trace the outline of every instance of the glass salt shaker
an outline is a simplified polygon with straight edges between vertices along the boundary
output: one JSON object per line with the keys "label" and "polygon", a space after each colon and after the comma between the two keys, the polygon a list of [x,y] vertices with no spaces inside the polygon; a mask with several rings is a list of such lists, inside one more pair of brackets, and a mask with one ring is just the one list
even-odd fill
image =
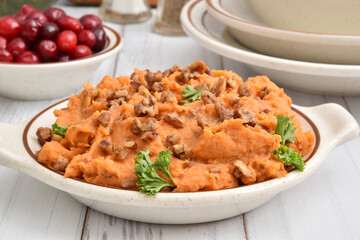
{"label": "glass salt shaker", "polygon": [[145,21],[151,17],[151,10],[149,5],[148,0],[103,0],[99,10],[99,14],[104,21],[116,22],[121,23],[130,23],[141,22]]}
{"label": "glass salt shaker", "polygon": [[152,31],[160,34],[167,35],[185,35],[185,34],[181,26],[180,17],[180,13],[182,8],[188,0],[158,0],[157,10],[154,23],[152,27]]}

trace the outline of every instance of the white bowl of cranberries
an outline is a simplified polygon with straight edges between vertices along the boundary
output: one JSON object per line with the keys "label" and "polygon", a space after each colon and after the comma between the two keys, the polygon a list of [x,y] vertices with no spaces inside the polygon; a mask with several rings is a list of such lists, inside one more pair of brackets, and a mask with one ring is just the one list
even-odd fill
{"label": "white bowl of cranberries", "polygon": [[0,95],[7,97],[26,100],[35,100],[55,98],[71,94],[89,79],[91,75],[104,60],[119,52],[122,46],[121,36],[115,30],[103,25],[101,20],[95,15],[85,15],[78,19],[68,15],[60,8],[49,8],[42,12],[26,4],[14,16],[5,16],[0,18]]}

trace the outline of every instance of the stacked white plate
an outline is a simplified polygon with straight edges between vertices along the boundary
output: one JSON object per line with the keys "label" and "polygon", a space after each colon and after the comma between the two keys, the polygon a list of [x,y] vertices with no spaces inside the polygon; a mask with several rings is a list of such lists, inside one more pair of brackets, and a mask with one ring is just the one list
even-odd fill
{"label": "stacked white plate", "polygon": [[306,92],[334,95],[360,95],[360,56],[360,35],[352,35],[319,34],[287,30],[266,26],[252,9],[251,1],[245,0],[192,0],[187,3],[181,12],[181,22],[186,33],[196,41],[206,48],[225,57],[244,63],[261,75],[266,75],[280,86]]}

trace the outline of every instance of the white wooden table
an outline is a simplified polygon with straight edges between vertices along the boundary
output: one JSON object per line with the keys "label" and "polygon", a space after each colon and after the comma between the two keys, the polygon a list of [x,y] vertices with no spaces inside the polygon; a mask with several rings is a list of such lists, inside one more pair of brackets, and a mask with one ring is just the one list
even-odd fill
{"label": "white wooden table", "polygon": [[[75,200],[68,195],[17,171],[4,167],[0,167],[0,239],[151,239],[251,239],[360,239],[360,136],[355,139],[333,150],[319,170],[310,178],[297,186],[278,195],[272,200],[261,207],[243,215],[217,222],[189,225],[162,225],[141,223],[112,217],[86,207]],[[134,66],[141,69],[164,70],[175,64],[185,66],[198,59],[205,61],[211,68],[233,70],[245,79],[255,74],[243,65],[215,54],[205,49],[188,37],[167,37],[154,34],[150,31],[151,20],[145,23],[121,25],[108,24],[121,33],[125,44],[120,54],[104,62],[91,79],[92,84],[98,83],[105,74],[113,76],[131,74]],[[60,99],[31,102],[12,100],[0,97],[0,122],[16,123],[27,120],[42,109]],[[347,108],[360,123],[360,97],[336,97],[312,95],[285,89],[286,93],[292,97],[294,104],[309,106],[330,102],[335,102]],[[58,4],[70,14],[79,17],[86,13],[97,13],[97,7],[75,7],[64,0]]]}

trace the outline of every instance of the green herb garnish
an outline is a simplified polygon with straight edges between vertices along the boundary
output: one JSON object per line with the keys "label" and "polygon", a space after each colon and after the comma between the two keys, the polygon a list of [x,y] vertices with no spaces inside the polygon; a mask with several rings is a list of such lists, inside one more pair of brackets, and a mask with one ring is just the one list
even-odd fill
{"label": "green herb garnish", "polygon": [[291,165],[298,169],[298,170],[303,171],[306,164],[303,159],[300,153],[295,152],[291,147],[289,147],[285,146],[286,142],[294,143],[295,139],[295,134],[296,127],[294,127],[294,123],[290,123],[291,119],[291,118],[279,115],[277,115],[277,126],[275,131],[275,135],[276,134],[281,136],[281,144],[279,148],[273,152],[273,156],[276,156],[278,159],[283,161],[284,165]]}
{"label": "green herb garnish", "polygon": [[70,125],[67,127],[62,127],[56,123],[55,122],[52,126],[52,132],[53,134],[57,134],[63,136],[65,136],[66,132],[68,129],[68,128]]}
{"label": "green herb garnish", "polygon": [[186,99],[181,101],[183,102],[181,102],[183,105],[186,104],[199,100],[201,100],[201,95],[204,88],[204,85],[198,90],[193,87],[193,85],[188,85],[181,91],[185,94],[181,95]]}
{"label": "green herb garnish", "polygon": [[[137,182],[137,186],[140,186],[139,190],[144,193],[148,195],[154,195],[161,190],[164,186],[170,186],[168,187],[174,186],[173,180],[170,174],[169,169],[170,161],[172,153],[170,150],[166,149],[159,153],[159,157],[155,160],[154,165],[151,161],[149,154],[149,150],[139,152],[136,157],[135,166],[134,170],[138,180]],[[170,181],[168,181],[160,177],[156,171],[163,174],[168,177]]]}

